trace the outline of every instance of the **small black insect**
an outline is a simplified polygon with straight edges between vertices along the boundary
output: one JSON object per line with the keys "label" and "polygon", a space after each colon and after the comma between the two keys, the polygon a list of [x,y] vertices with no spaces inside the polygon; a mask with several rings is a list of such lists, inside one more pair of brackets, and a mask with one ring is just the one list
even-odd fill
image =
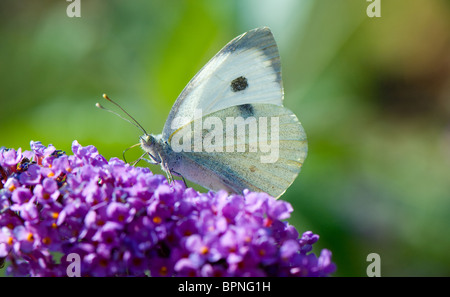
{"label": "small black insect", "polygon": [[57,158],[61,156],[66,154],[64,151],[60,150],[56,150],[50,155],[56,157],[57,157]]}
{"label": "small black insect", "polygon": [[231,82],[231,88],[233,92],[236,92],[244,90],[248,87],[248,83],[246,78],[242,76],[239,77],[235,79]]}
{"label": "small black insect", "polygon": [[16,166],[16,171],[19,173],[26,171],[31,164],[35,164],[37,162],[29,160],[28,158],[24,157]]}

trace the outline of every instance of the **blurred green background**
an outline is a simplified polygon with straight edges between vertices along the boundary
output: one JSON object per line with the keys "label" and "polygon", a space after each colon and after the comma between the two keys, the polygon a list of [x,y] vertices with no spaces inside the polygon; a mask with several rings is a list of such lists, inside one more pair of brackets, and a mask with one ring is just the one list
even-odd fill
{"label": "blurred green background", "polygon": [[[250,29],[262,26],[271,26],[280,50],[285,91],[285,105],[297,114],[308,135],[309,153],[301,173],[282,198],[293,204],[294,212],[290,222],[301,231],[311,230],[321,236],[315,250],[329,248],[338,267],[335,276],[365,276],[369,252],[381,255],[381,276],[450,276],[450,60],[450,0],[381,0],[381,18],[369,18],[365,12],[370,2],[363,0],[306,0],[118,1],[81,0],[81,18],[70,18],[65,14],[69,1],[0,0],[0,146],[28,149],[30,140],[38,140],[69,152],[74,139],[85,145],[94,144],[105,157],[120,157],[124,149],[138,142],[139,130],[116,117],[93,106],[104,92],[119,102],[151,133],[160,133],[172,104],[186,84],[205,63],[232,38]],[[130,160],[140,155],[138,148],[126,155]]]}

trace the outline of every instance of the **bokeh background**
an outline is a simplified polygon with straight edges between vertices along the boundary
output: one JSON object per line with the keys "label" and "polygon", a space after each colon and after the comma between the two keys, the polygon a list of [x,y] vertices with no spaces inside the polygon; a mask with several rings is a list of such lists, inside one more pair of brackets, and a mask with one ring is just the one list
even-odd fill
{"label": "bokeh background", "polygon": [[[247,30],[261,26],[271,26],[280,50],[285,91],[285,105],[297,114],[308,135],[309,154],[298,178],[281,198],[293,204],[294,212],[290,222],[301,231],[311,230],[321,236],[317,248],[329,248],[338,267],[335,276],[365,276],[369,252],[381,255],[381,276],[450,276],[450,0],[381,0],[381,18],[369,18],[365,12],[370,2],[363,0],[299,0],[119,1],[81,0],[81,18],[68,18],[65,10],[70,3],[62,0],[44,1],[0,0],[0,146],[28,149],[30,140],[38,140],[69,152],[74,139],[85,145],[94,144],[105,157],[121,156],[124,149],[138,142],[139,130],[115,116],[93,107],[104,92],[119,102],[151,133],[160,133],[170,109],[179,93],[200,68],[231,39]],[[126,155],[130,160],[140,155],[138,148]]]}

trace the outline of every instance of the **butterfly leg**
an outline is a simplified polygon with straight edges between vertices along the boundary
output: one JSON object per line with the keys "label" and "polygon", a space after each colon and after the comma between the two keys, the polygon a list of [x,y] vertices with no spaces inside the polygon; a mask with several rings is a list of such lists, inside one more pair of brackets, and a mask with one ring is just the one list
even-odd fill
{"label": "butterfly leg", "polygon": [[172,171],[173,173],[181,177],[183,181],[186,188],[188,188],[188,186],[186,182],[184,177],[179,173],[175,171]]}
{"label": "butterfly leg", "polygon": [[171,172],[167,166],[167,164],[163,163],[161,163],[162,170],[166,173],[167,179],[169,184],[171,184],[174,180],[173,176]]}
{"label": "butterfly leg", "polygon": [[145,154],[144,152],[144,154],[132,163],[129,165],[134,166],[140,161],[143,160],[147,162],[148,163],[153,165],[158,164],[158,163],[151,159],[144,158]]}
{"label": "butterfly leg", "polygon": [[161,166],[163,170],[166,173],[169,184],[173,183],[175,179],[174,178],[172,173],[177,174],[175,175],[181,176],[182,179],[186,188],[188,188],[187,184],[183,176],[179,173],[175,171],[169,169],[169,168],[165,162],[161,163]]}
{"label": "butterfly leg", "polygon": [[137,160],[143,160],[147,162],[149,164],[153,165],[157,165],[158,163],[153,160],[145,158],[141,158]]}
{"label": "butterfly leg", "polygon": [[134,167],[139,161],[144,159],[145,160],[143,157],[146,155],[144,154],[142,155],[136,160],[132,163],[130,165]]}

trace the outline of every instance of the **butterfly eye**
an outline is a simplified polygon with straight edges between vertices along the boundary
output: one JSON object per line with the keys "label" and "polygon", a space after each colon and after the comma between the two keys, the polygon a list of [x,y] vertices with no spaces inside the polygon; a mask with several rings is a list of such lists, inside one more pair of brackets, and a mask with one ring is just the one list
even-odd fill
{"label": "butterfly eye", "polygon": [[141,136],[140,137],[140,141],[146,144],[148,144],[152,142],[152,138],[150,138],[150,136],[146,134]]}
{"label": "butterfly eye", "polygon": [[231,82],[231,88],[233,92],[236,92],[244,90],[248,87],[248,83],[246,78],[243,76],[241,76],[235,79]]}

